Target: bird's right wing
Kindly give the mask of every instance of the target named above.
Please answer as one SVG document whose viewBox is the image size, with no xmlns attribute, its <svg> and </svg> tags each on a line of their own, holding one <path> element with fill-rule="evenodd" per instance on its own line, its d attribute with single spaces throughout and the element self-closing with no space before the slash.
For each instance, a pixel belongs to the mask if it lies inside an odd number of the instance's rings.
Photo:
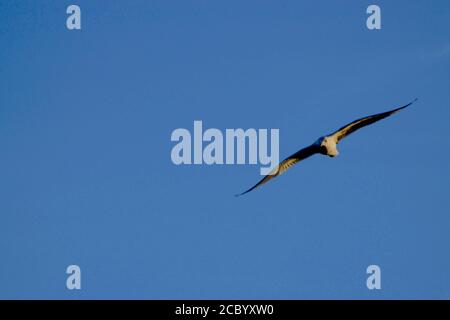
<svg viewBox="0 0 450 320">
<path fill-rule="evenodd" d="M 330 135 L 334 137 L 337 144 L 342 139 L 347 136 L 359 129 L 368 125 L 372 124 L 389 116 L 407 107 L 416 101 L 417 99 L 411 102 L 404 106 L 385 112 L 365 117 L 354 121 L 342 127 Z"/>
<path fill-rule="evenodd" d="M 298 162 L 307 158 L 319 152 L 320 147 L 314 144 L 300 150 L 294 154 L 284 160 L 279 164 L 267 175 L 262 179 L 255 185 L 249 189 L 242 193 L 235 196 L 239 196 L 245 194 L 251 191 L 264 184 L 273 178 L 282 174 L 292 166 Z"/>
</svg>

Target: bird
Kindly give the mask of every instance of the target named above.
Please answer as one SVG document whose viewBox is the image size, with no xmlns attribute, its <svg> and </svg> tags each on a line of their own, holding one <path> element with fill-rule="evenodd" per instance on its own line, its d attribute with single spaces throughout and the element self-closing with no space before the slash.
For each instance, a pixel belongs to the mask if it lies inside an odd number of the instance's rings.
<svg viewBox="0 0 450 320">
<path fill-rule="evenodd" d="M 406 108 L 418 100 L 417 98 L 405 105 L 392 110 L 364 117 L 351 122 L 342 127 L 330 134 L 320 137 L 312 144 L 298 151 L 282 161 L 257 183 L 247 190 L 235 196 L 241 196 L 259 187 L 274 178 L 282 174 L 294 165 L 303 160 L 317 154 L 325 155 L 332 158 L 338 156 L 339 152 L 336 145 L 344 138 L 358 130 L 390 116 L 401 110 Z"/>
</svg>

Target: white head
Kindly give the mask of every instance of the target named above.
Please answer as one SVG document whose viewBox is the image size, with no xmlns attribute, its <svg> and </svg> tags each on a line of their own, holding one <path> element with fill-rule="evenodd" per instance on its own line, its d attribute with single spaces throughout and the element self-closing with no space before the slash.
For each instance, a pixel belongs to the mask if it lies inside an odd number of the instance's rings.
<svg viewBox="0 0 450 320">
<path fill-rule="evenodd" d="M 315 143 L 316 145 L 320 147 L 322 152 L 320 153 L 327 155 L 331 157 L 336 157 L 339 153 L 337 149 L 336 142 L 332 137 L 328 137 L 326 136 L 324 137 L 320 137 Z"/>
</svg>

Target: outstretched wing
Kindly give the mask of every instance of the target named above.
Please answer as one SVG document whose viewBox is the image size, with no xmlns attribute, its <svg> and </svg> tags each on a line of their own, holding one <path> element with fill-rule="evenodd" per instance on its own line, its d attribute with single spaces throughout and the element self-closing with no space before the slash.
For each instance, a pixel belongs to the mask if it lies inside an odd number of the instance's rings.
<svg viewBox="0 0 450 320">
<path fill-rule="evenodd" d="M 298 162 L 311 156 L 319 152 L 320 147 L 314 144 L 300 150 L 294 154 L 284 160 L 279 164 L 267 175 L 262 179 L 255 185 L 241 194 L 237 194 L 236 196 L 240 196 L 249 192 L 264 184 L 273 178 L 282 174 L 292 166 Z"/>
<path fill-rule="evenodd" d="M 335 139 L 336 143 L 339 143 L 340 140 L 354 132 L 359 129 L 365 126 L 372 124 L 389 116 L 407 107 L 413 103 L 417 100 L 417 98 L 411 102 L 404 106 L 385 112 L 365 117 L 354 121 L 342 127 L 330 135 Z"/>
</svg>

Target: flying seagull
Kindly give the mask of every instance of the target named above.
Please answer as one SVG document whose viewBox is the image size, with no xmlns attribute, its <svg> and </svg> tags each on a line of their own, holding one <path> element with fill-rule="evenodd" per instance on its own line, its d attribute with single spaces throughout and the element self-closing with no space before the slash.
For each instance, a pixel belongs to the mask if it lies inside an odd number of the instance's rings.
<svg viewBox="0 0 450 320">
<path fill-rule="evenodd" d="M 354 121 L 342 127 L 336 131 L 328 135 L 320 137 L 316 142 L 298 151 L 278 164 L 272 171 L 251 188 L 235 196 L 239 196 L 247 193 L 266 183 L 273 178 L 282 174 L 292 166 L 300 161 L 305 159 L 313 155 L 318 154 L 326 155 L 332 157 L 339 155 L 337 148 L 337 144 L 344 138 L 359 129 L 374 123 L 387 117 L 409 106 L 417 100 L 417 97 L 416 99 L 404 106 L 385 112 L 361 118 Z"/>
</svg>

